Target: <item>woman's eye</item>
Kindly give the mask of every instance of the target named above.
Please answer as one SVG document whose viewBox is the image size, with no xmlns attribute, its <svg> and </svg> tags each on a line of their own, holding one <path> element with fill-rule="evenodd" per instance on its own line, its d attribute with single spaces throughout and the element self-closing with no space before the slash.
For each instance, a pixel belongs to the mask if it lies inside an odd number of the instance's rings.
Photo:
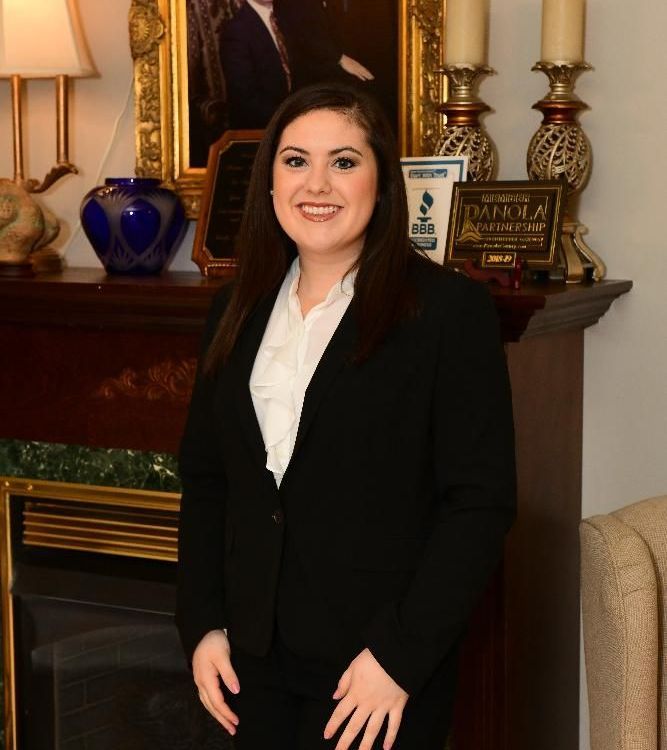
<svg viewBox="0 0 667 750">
<path fill-rule="evenodd" d="M 298 168 L 304 166 L 306 163 L 302 156 L 290 156 L 284 159 L 284 163 L 288 166 L 294 168 Z"/>
<path fill-rule="evenodd" d="M 356 162 L 349 157 L 341 156 L 336 159 L 334 163 L 335 166 L 340 169 L 345 170 L 349 169 L 356 166 Z"/>
</svg>

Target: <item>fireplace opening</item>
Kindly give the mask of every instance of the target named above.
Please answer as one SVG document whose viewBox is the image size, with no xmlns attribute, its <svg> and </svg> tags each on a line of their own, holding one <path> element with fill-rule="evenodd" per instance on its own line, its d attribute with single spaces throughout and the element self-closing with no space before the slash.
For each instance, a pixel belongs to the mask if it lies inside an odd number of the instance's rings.
<svg viewBox="0 0 667 750">
<path fill-rule="evenodd" d="M 175 561 L 178 497 L 166 494 L 9 480 L 3 482 L 3 645 L 5 661 L 5 738 L 7 750 L 209 750 L 232 750 L 228 736 L 201 706 L 173 624 L 175 596 Z"/>
</svg>

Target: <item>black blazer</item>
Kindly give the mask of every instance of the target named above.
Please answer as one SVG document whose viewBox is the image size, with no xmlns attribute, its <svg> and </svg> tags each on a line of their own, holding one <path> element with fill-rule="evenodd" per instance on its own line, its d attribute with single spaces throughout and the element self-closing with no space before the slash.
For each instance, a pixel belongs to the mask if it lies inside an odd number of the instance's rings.
<svg viewBox="0 0 667 750">
<path fill-rule="evenodd" d="M 292 459 L 278 491 L 270 472 L 248 385 L 253 363 L 275 299 L 275 293 L 260 303 L 245 326 L 232 356 L 214 379 L 197 378 L 180 456 L 183 491 L 180 532 L 177 622 L 188 657 L 207 631 L 228 626 L 231 645 L 261 656 L 269 650 L 276 616 L 277 590 L 290 599 L 285 628 L 302 632 L 304 654 L 343 664 L 367 646 L 390 675 L 411 694 L 417 693 L 442 660 L 455 650 L 471 611 L 501 555 L 504 535 L 514 516 L 515 482 L 512 409 L 504 354 L 493 303 L 483 286 L 416 257 L 410 275 L 421 300 L 421 314 L 399 324 L 369 359 L 359 366 L 351 362 L 357 334 L 354 299 L 343 317 L 320 362 L 307 390 Z M 284 547 L 297 556 L 303 580 L 291 586 L 280 579 Z M 207 324 L 204 348 L 210 340 L 230 293 L 227 287 L 216 296 Z M 326 613 L 314 634 L 303 627 L 317 591 Z"/>
<path fill-rule="evenodd" d="M 320 0 L 274 0 L 274 10 L 279 26 L 285 37 L 288 47 L 294 88 L 336 78 L 344 80 L 350 77 L 341 70 L 338 63 L 344 51 L 334 22 Z"/>
<path fill-rule="evenodd" d="M 255 10 L 245 3 L 233 18 L 223 24 L 221 35 L 221 58 L 226 86 L 231 128 L 242 129 L 264 128 L 275 110 L 288 93 L 287 81 L 276 46 L 267 28 Z"/>
</svg>

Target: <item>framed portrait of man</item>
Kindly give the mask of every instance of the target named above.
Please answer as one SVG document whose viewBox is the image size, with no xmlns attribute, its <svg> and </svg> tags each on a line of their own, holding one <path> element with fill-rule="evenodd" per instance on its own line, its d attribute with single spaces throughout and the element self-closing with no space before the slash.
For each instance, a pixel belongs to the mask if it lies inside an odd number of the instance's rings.
<svg viewBox="0 0 667 750">
<path fill-rule="evenodd" d="M 209 147 L 227 130 L 254 130 L 264 128 L 276 108 L 288 93 L 304 86 L 328 80 L 343 81 L 368 90 L 380 100 L 398 132 L 398 13 L 387 12 L 388 0 L 226 0 L 186 0 L 188 39 L 188 144 L 191 167 L 205 166 Z"/>
<path fill-rule="evenodd" d="M 442 126 L 442 116 L 436 111 L 444 95 L 444 78 L 436 72 L 441 65 L 445 0 L 132 0 L 130 15 L 130 40 L 135 66 L 135 129 L 138 175 L 157 177 L 174 187 L 184 201 L 189 218 L 199 217 L 209 147 L 228 132 L 262 129 L 281 100 L 297 87 L 335 78 L 368 88 L 380 99 L 395 126 L 403 155 L 433 154 Z"/>
</svg>

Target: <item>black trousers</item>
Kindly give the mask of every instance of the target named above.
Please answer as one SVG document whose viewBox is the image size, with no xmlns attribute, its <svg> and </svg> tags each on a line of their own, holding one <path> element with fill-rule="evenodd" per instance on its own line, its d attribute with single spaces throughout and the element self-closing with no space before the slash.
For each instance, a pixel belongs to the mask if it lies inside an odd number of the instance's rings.
<svg viewBox="0 0 667 750">
<path fill-rule="evenodd" d="M 232 660 L 241 685 L 240 694 L 234 695 L 225 690 L 225 698 L 239 717 L 240 723 L 234 741 L 235 750 L 334 750 L 346 723 L 331 740 L 324 740 L 323 731 L 337 703 L 331 697 L 344 668 L 297 655 L 288 648 L 280 636 L 276 634 L 271 652 L 265 657 L 252 656 L 232 647 Z M 453 653 L 439 667 L 419 695 L 409 698 L 393 750 L 444 750 L 450 724 L 456 677 L 457 654 Z M 381 750 L 386 732 L 386 724 L 373 745 L 373 750 Z M 350 747 L 354 750 L 358 748 L 363 736 L 362 731 Z"/>
</svg>

